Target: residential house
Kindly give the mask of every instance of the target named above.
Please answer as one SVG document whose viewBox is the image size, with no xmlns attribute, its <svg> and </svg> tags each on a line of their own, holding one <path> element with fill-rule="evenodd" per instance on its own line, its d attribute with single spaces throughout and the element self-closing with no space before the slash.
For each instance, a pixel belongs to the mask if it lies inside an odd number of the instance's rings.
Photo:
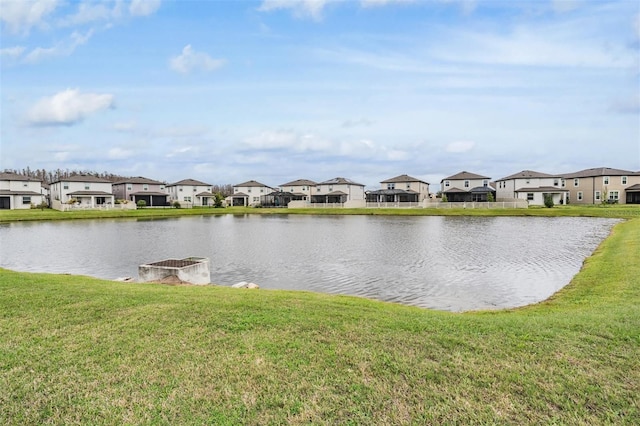
<svg viewBox="0 0 640 426">
<path fill-rule="evenodd" d="M 51 203 L 52 207 L 60 210 L 64 210 L 63 204 L 72 205 L 82 208 L 99 208 L 113 206 L 115 199 L 112 189 L 112 182 L 108 180 L 90 175 L 85 175 L 81 174 L 63 178 L 50 184 L 50 191 Z"/>
<path fill-rule="evenodd" d="M 134 177 L 115 182 L 112 186 L 114 195 L 117 200 L 126 200 L 136 204 L 140 201 L 144 201 L 146 206 L 152 207 L 165 206 L 169 205 L 168 200 L 169 196 L 164 183 L 151 179 L 143 177 Z"/>
<path fill-rule="evenodd" d="M 280 187 L 281 191 L 288 192 L 299 198 L 297 199 L 305 201 L 310 201 L 311 197 L 315 192 L 316 187 L 317 183 L 313 181 L 306 179 L 299 179 L 281 185 Z"/>
<path fill-rule="evenodd" d="M 178 202 L 182 207 L 207 206 L 213 206 L 215 202 L 215 196 L 212 192 L 212 185 L 207 183 L 192 179 L 185 179 L 180 181 L 166 185 L 165 188 L 169 195 L 170 203 Z"/>
<path fill-rule="evenodd" d="M 0 173 L 0 209 L 29 209 L 33 206 L 39 205 L 46 200 L 41 181 L 33 178 L 12 173 Z"/>
<path fill-rule="evenodd" d="M 496 190 L 490 184 L 490 177 L 464 171 L 445 178 L 441 180 L 441 193 L 446 196 L 447 202 L 488 202 L 491 198 L 496 199 Z"/>
<path fill-rule="evenodd" d="M 569 202 L 573 204 L 599 204 L 603 202 L 626 204 L 640 204 L 640 172 L 601 167 L 582 170 L 574 173 L 569 173 L 562 176 L 566 179 L 569 194 Z"/>
<path fill-rule="evenodd" d="M 342 204 L 352 202 L 351 204 L 355 205 L 364 204 L 365 200 L 364 185 L 342 177 L 338 177 L 316 184 L 315 191 L 311 198 L 311 203 L 316 203 L 335 204 L 340 203 Z"/>
<path fill-rule="evenodd" d="M 260 205 L 261 197 L 273 193 L 275 189 L 254 180 L 250 180 L 233 186 L 233 194 L 227 198 L 227 203 L 232 206 L 255 206 Z"/>
<path fill-rule="evenodd" d="M 552 175 L 529 170 L 525 170 L 496 181 L 496 201 L 509 201 L 515 199 L 520 199 L 525 200 L 531 205 L 544 205 L 544 200 L 547 195 L 551 196 L 555 204 L 566 204 L 569 191 L 565 188 L 566 184 L 565 179 L 558 175 Z"/>
<path fill-rule="evenodd" d="M 404 174 L 396 177 L 381 181 L 381 189 L 367 192 L 366 196 L 367 202 L 374 203 L 407 203 L 405 202 L 417 203 L 429 199 L 429 183 L 419 179 Z"/>
</svg>

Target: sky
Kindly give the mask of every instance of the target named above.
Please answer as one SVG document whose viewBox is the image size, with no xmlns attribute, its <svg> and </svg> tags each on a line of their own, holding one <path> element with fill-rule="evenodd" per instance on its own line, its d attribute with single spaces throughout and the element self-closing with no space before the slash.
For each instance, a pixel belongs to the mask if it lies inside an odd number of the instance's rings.
<svg viewBox="0 0 640 426">
<path fill-rule="evenodd" d="M 342 176 L 376 189 L 381 181 L 404 173 L 426 181 L 437 191 L 441 179 L 464 170 L 498 179 L 526 169 L 558 175 L 598 166 L 640 171 L 640 1 L 545 0 L 497 1 L 467 0 L 116 0 L 110 1 L 0 0 L 0 169 L 38 168 L 101 171 L 173 182 L 191 177 L 211 184 L 236 184 L 252 179 L 274 187 L 296 179 L 326 180 Z"/>
</svg>

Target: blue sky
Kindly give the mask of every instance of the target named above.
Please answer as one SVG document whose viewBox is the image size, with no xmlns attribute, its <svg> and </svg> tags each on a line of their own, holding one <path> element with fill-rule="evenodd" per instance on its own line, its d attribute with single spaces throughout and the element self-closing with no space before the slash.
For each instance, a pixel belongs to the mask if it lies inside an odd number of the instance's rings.
<svg viewBox="0 0 640 426">
<path fill-rule="evenodd" d="M 632 1 L 331 0 L 197 1 L 123 0 L 112 1 L 0 0 L 1 25 L 0 168 L 36 168 L 104 171 L 168 181 L 193 178 L 214 184 L 232 184 L 254 179 L 273 186 L 301 178 L 323 181 L 340 175 L 376 188 L 382 180 L 405 173 L 429 181 L 435 190 L 443 177 L 465 170 L 497 179 L 525 169 L 560 174 L 598 166 L 640 171 L 640 2 Z"/>
</svg>

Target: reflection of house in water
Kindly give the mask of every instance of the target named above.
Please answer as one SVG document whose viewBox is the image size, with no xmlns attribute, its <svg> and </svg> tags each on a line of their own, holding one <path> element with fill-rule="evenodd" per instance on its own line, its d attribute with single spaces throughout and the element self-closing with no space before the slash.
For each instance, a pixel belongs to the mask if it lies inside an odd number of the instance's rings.
<svg viewBox="0 0 640 426">
<path fill-rule="evenodd" d="M 464 171 L 445 178 L 441 182 L 442 194 L 447 196 L 447 202 L 486 202 L 490 200 L 490 195 L 495 201 L 496 193 L 494 188 L 490 186 L 490 177 L 480 175 Z"/>
<path fill-rule="evenodd" d="M 372 203 L 415 203 L 420 202 L 429 198 L 429 183 L 405 174 L 382 181 L 380 190 L 370 191 L 367 192 L 367 202 Z"/>
</svg>

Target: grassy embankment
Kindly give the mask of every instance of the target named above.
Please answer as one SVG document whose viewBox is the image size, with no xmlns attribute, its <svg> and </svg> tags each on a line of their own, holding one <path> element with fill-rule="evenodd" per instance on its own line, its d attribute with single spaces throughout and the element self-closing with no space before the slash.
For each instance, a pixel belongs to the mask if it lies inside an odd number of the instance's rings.
<svg viewBox="0 0 640 426">
<path fill-rule="evenodd" d="M 236 207 L 219 209 L 211 208 L 173 209 L 107 210 L 84 210 L 64 212 L 50 209 L 12 210 L 0 210 L 0 222 L 51 220 L 97 219 L 110 218 L 159 218 L 201 215 L 243 214 L 268 214 L 343 215 L 392 215 L 415 216 L 447 216 L 451 215 L 462 216 L 543 216 L 547 217 L 564 216 L 587 216 L 621 218 L 640 217 L 640 205 L 600 205 L 596 206 L 556 206 L 552 208 L 542 208 L 534 207 L 526 209 L 447 209 L 425 208 L 398 209 L 388 208 L 371 208 L 345 209 L 341 208 L 303 209 L 248 208 Z"/>
<path fill-rule="evenodd" d="M 0 424 L 127 424 L 150 423 L 177 424 L 453 424 L 503 423 L 518 424 L 640 424 L 640 218 L 617 224 L 611 235 L 596 251 L 570 285 L 543 303 L 513 310 L 452 314 L 356 298 L 299 292 L 234 290 L 229 288 L 116 283 L 86 277 L 20 273 L 0 269 Z"/>
</svg>

